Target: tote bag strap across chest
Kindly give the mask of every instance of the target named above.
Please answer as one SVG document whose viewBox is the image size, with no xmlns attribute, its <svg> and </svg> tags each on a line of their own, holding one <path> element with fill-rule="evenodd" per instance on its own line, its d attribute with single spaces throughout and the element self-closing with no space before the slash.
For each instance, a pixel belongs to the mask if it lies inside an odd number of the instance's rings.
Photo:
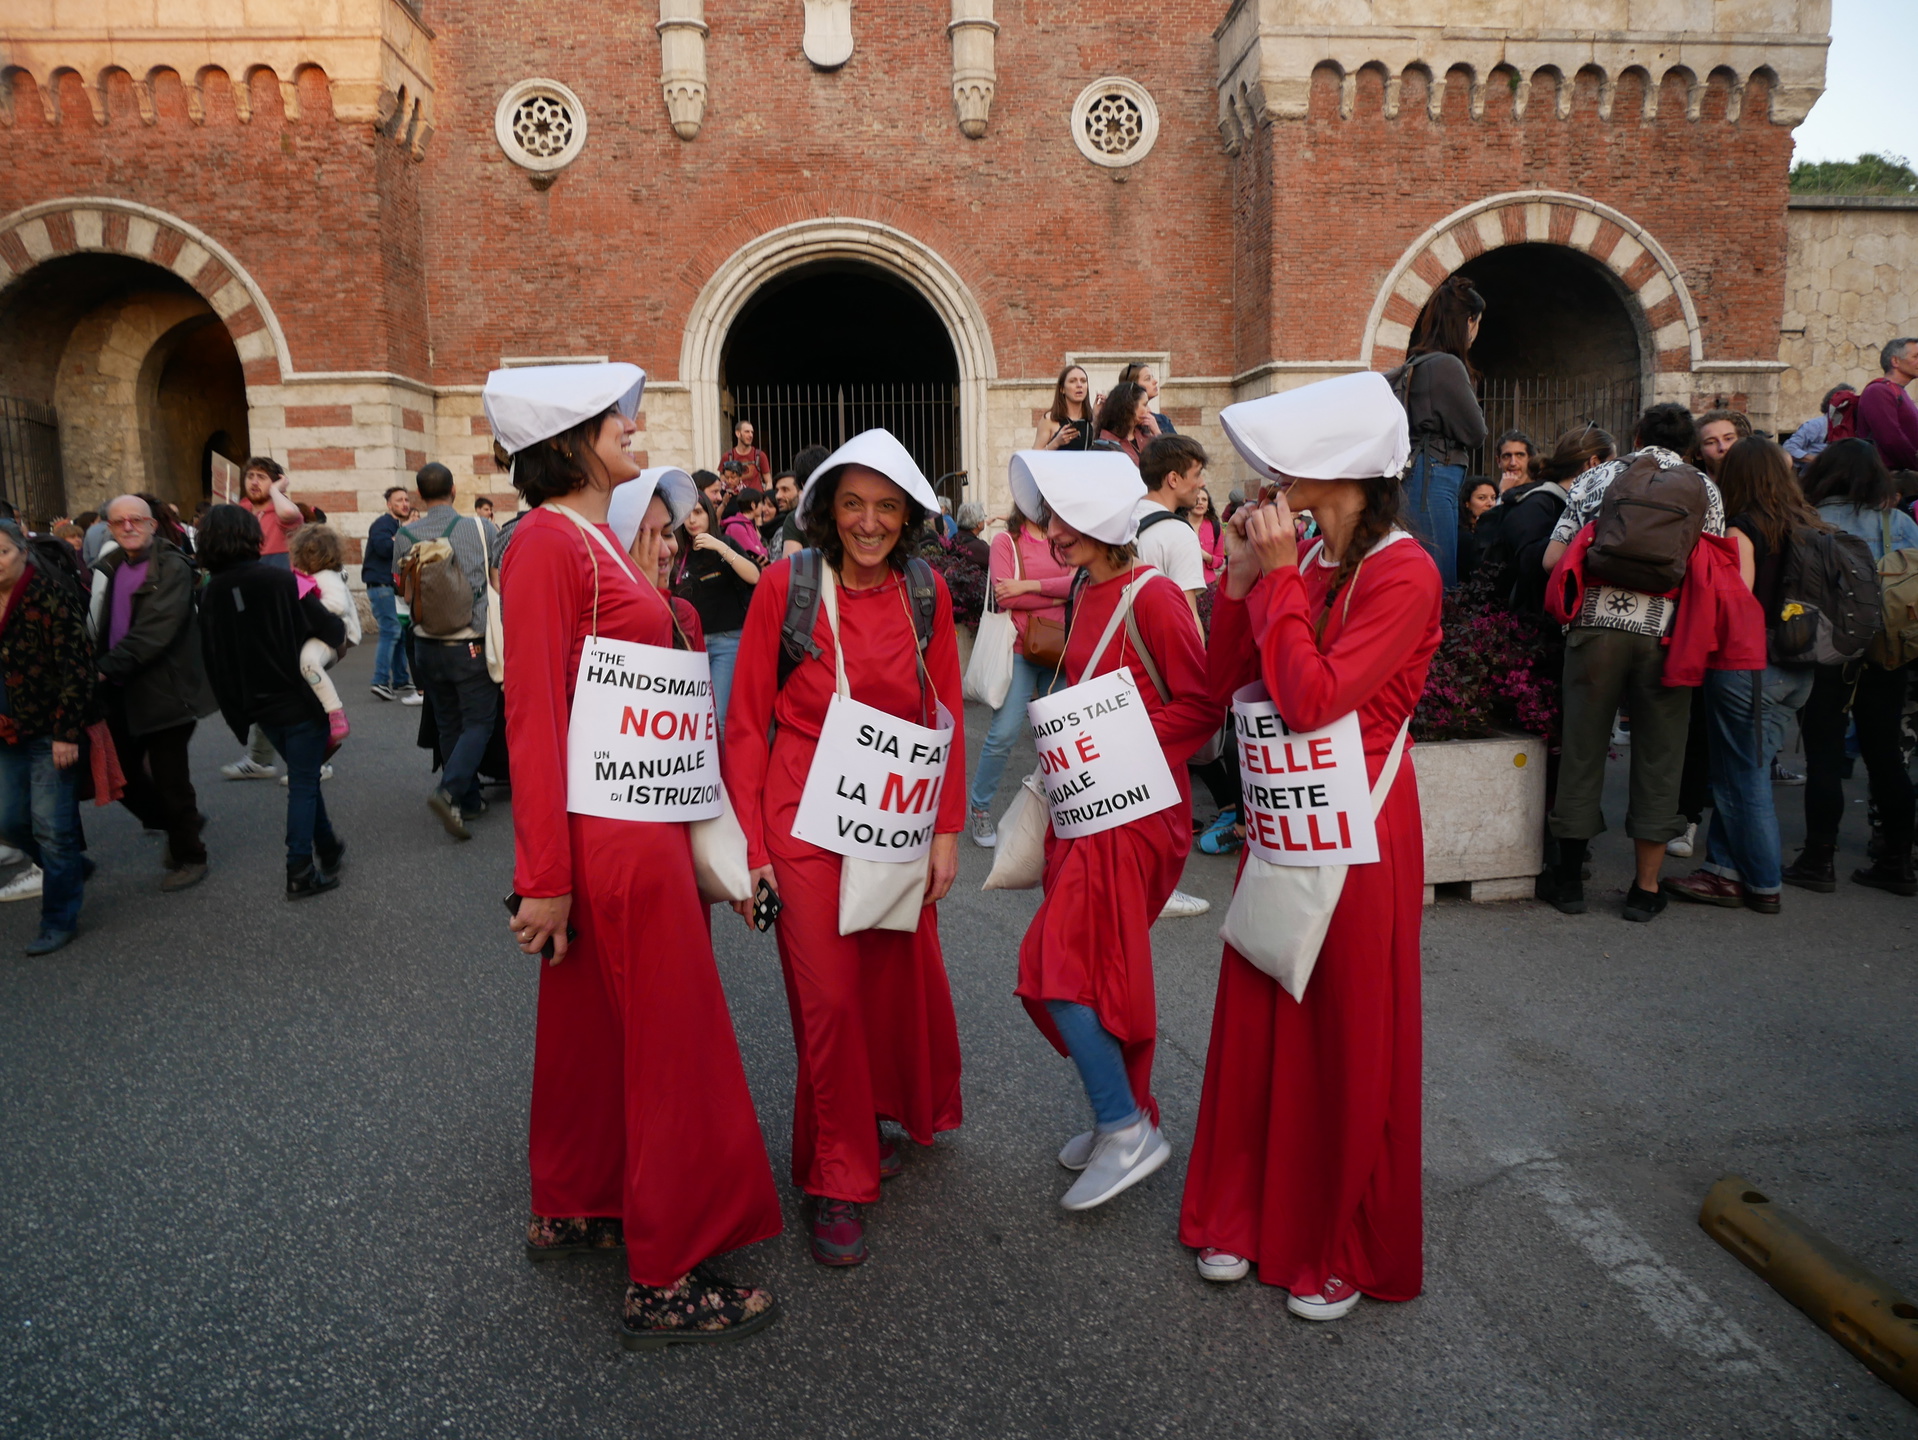
<svg viewBox="0 0 1918 1440">
<path fill-rule="evenodd" d="M 588 537 L 608 553 L 642 592 L 652 588 L 643 582 L 629 557 L 622 553 L 601 531 L 569 507 L 549 499 L 540 508 L 561 514 L 571 521 Z M 599 566 L 596 561 L 593 568 L 594 577 L 593 634 L 599 634 Z M 659 597 L 666 605 L 671 615 L 670 603 Z M 677 617 L 673 615 L 674 624 L 677 629 Z"/>
<path fill-rule="evenodd" d="M 1093 677 L 1106 648 L 1122 625 L 1129 625 L 1130 613 L 1135 595 L 1140 585 L 1156 572 L 1153 566 L 1136 566 L 1085 667 L 1080 681 Z M 1135 646 L 1144 656 L 1144 648 L 1135 641 Z M 1150 672 L 1153 668 L 1148 659 L 1147 667 Z"/>
<path fill-rule="evenodd" d="M 831 565 L 821 565 L 821 600 L 833 642 L 835 675 L 835 691 L 841 698 L 851 698 L 845 666 L 837 600 L 838 580 Z M 915 644 L 915 656 L 922 703 L 922 723 L 928 728 L 935 728 L 939 699 L 925 662 L 923 653 Z M 916 639 L 917 630 L 911 606 L 902 581 L 899 594 Z"/>
</svg>

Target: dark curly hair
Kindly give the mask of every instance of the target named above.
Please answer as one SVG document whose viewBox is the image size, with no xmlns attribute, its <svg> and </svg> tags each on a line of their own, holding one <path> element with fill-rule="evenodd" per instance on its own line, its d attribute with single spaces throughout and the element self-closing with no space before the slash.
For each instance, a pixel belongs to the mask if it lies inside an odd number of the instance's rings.
<svg viewBox="0 0 1918 1440">
<path fill-rule="evenodd" d="M 210 571 L 218 571 L 239 564 L 258 560 L 263 539 L 262 530 L 256 517 L 242 506 L 220 503 L 209 510 L 197 535 L 197 554 L 202 564 Z"/>
<path fill-rule="evenodd" d="M 850 466 L 843 465 L 821 477 L 804 523 L 803 530 L 808 547 L 819 550 L 829 565 L 837 572 L 844 564 L 845 553 L 834 515 L 838 489 Z M 893 571 L 903 572 L 910 557 L 914 551 L 928 516 L 928 510 L 900 487 L 906 501 L 907 517 L 898 539 L 886 558 Z"/>
<path fill-rule="evenodd" d="M 603 421 L 618 411 L 616 405 L 554 436 L 538 442 L 509 456 L 496 442 L 494 449 L 496 464 L 512 468 L 512 482 L 530 508 L 535 508 L 549 500 L 557 500 L 586 487 L 594 476 L 597 461 L 588 460 Z"/>
</svg>

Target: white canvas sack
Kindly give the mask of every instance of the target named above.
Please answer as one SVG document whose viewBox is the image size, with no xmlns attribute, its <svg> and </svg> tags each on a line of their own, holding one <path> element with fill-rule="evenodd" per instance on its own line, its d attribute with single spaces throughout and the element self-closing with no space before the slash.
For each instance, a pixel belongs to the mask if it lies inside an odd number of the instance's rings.
<svg viewBox="0 0 1918 1440">
<path fill-rule="evenodd" d="M 1050 822 L 1050 815 L 1043 791 L 1040 772 L 1036 769 L 1022 780 L 997 827 L 997 842 L 992 868 L 981 889 L 1029 889 L 1041 884 L 1045 862 L 1045 841 Z"/>
<path fill-rule="evenodd" d="M 997 608 L 989 573 L 985 607 L 980 621 L 971 658 L 964 680 L 964 695 L 997 711 L 1005 702 L 1013 673 L 1017 635 L 1012 616 Z M 1010 536 L 1016 578 L 1023 578 L 1016 536 Z"/>
<path fill-rule="evenodd" d="M 487 600 L 487 615 L 484 640 L 484 650 L 489 677 L 496 684 L 503 684 L 505 666 L 503 628 L 499 588 L 492 578 L 496 567 L 491 559 L 486 523 L 475 515 L 474 519 L 481 538 Z"/>
<path fill-rule="evenodd" d="M 1220 936 L 1253 965 L 1276 980 L 1295 1000 L 1302 1001 L 1350 867 L 1344 864 L 1318 866 L 1270 865 L 1248 851 Z M 1371 792 L 1372 814 L 1375 819 L 1397 775 L 1407 737 L 1409 719 L 1401 727 Z"/>
</svg>

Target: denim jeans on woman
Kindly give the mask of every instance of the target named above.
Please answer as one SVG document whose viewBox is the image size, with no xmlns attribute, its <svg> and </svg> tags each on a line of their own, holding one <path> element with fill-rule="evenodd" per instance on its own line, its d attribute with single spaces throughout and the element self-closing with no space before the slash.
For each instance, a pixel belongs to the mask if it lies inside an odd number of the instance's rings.
<svg viewBox="0 0 1918 1440">
<path fill-rule="evenodd" d="M 994 714 L 979 756 L 969 796 L 972 808 L 982 810 L 990 807 L 1003 776 L 1008 757 L 1015 741 L 1028 727 L 1026 707 L 1031 700 L 1064 686 L 1063 672 L 1056 675 L 1053 668 L 1039 666 L 1015 651 L 1011 679 L 1004 703 Z"/>
<path fill-rule="evenodd" d="M 1709 727 L 1709 762 L 1712 815 L 1703 870 L 1740 883 L 1754 895 L 1776 895 L 1782 888 L 1780 839 L 1773 800 L 1764 698 L 1766 671 L 1707 671 L 1703 688 Z"/>
<path fill-rule="evenodd" d="M 321 793 L 320 769 L 328 739 L 328 725 L 323 717 L 290 725 L 265 724 L 260 727 L 286 764 L 288 791 L 286 839 L 288 870 L 301 870 L 312 859 L 316 841 L 331 850 L 337 841 Z"/>
<path fill-rule="evenodd" d="M 1409 515 L 1412 534 L 1423 544 L 1438 565 L 1444 587 L 1449 590 L 1457 585 L 1457 547 L 1459 520 L 1459 491 L 1466 471 L 1463 465 L 1434 464 L 1426 454 L 1419 454 L 1405 480 L 1405 508 Z"/>
<path fill-rule="evenodd" d="M 736 631 L 709 633 L 704 636 L 705 649 L 708 658 L 715 710 L 720 738 L 723 740 L 725 722 L 733 672 L 742 632 Z"/>
<path fill-rule="evenodd" d="M 83 845 L 76 789 L 77 766 L 62 769 L 53 763 L 51 737 L 42 736 L 14 744 L 0 744 L 0 840 L 24 852 L 43 872 L 41 929 L 70 935 L 76 930 L 83 892 Z"/>
</svg>

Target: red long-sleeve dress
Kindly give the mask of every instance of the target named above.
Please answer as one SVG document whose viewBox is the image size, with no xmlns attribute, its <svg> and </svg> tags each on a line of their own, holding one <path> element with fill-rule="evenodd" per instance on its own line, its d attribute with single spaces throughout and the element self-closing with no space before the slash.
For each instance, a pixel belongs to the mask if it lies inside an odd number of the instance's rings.
<svg viewBox="0 0 1918 1440">
<path fill-rule="evenodd" d="M 794 838 L 792 825 L 835 683 L 834 640 L 822 603 L 813 633 L 822 655 L 801 661 L 781 688 L 778 681 L 780 640 L 790 582 L 790 560 L 781 560 L 762 573 L 742 629 L 725 730 L 723 774 L 747 841 L 751 866 L 772 865 L 783 906 L 776 931 L 798 1056 L 792 1159 L 794 1182 L 811 1195 L 870 1204 L 879 1195 L 878 1119 L 892 1119 L 922 1145 L 962 1122 L 959 1043 L 934 906 L 924 907 L 917 932 L 874 930 L 842 936 L 837 931 L 841 856 Z M 916 636 L 898 576 L 873 589 L 836 592 L 851 698 L 904 719 L 929 724 L 915 662 Z M 962 691 L 950 599 L 940 580 L 934 628 L 924 656 L 933 692 L 953 714 L 952 763 L 943 782 L 934 833 L 955 834 L 964 827 L 965 791 Z"/>
<path fill-rule="evenodd" d="M 1155 573 L 1141 584 L 1132 603 L 1139 633 L 1173 699 L 1163 702 L 1121 624 L 1091 673 L 1085 667 L 1129 581 L 1129 572 L 1080 591 L 1064 660 L 1072 684 L 1129 666 L 1179 789 L 1181 803 L 1114 828 L 1071 840 L 1047 832 L 1042 901 L 1021 944 L 1017 991 L 1034 1023 L 1062 1055 L 1068 1052 L 1045 1003 L 1053 999 L 1086 1005 L 1120 1044 L 1136 1102 L 1158 1123 L 1158 1108 L 1150 1086 L 1157 1022 L 1149 930 L 1175 887 L 1191 845 L 1188 759 L 1221 724 L 1223 711 L 1207 690 L 1203 643 L 1186 597 L 1171 580 Z"/>
<path fill-rule="evenodd" d="M 566 811 L 566 741 L 579 654 L 593 626 L 597 571 L 599 635 L 665 647 L 674 643 L 668 603 L 563 517 L 537 510 L 521 519 L 502 563 L 502 617 L 506 639 L 505 716 L 514 770 L 515 888 L 525 897 L 572 896 L 570 923 L 578 933 L 561 964 L 541 966 L 529 1146 L 533 1211 L 546 1217 L 622 1216 L 632 1280 L 650 1286 L 670 1285 L 708 1257 L 776 1235 L 782 1227 L 777 1195 L 712 951 L 705 907 L 696 890 L 687 825 L 632 822 Z"/>
<path fill-rule="evenodd" d="M 1423 893 L 1423 836 L 1410 742 L 1378 820 L 1379 861 L 1351 867 L 1302 1003 L 1227 945 L 1224 951 L 1197 1128 L 1182 1205 L 1180 1240 L 1192 1247 L 1213 1247 L 1255 1260 L 1261 1281 L 1312 1296 L 1334 1275 L 1376 1299 L 1409 1300 L 1422 1288 L 1420 935 Z M 1368 555 L 1350 589 L 1336 598 L 1321 645 L 1313 637 L 1335 569 L 1314 560 L 1267 575 L 1241 603 L 1219 593 L 1213 614 L 1210 671 L 1215 696 L 1261 677 L 1291 726 L 1315 729 L 1357 709 L 1371 777 L 1375 782 L 1398 730 L 1418 702 L 1440 633 L 1441 582 L 1423 546 L 1403 540 Z"/>
</svg>

